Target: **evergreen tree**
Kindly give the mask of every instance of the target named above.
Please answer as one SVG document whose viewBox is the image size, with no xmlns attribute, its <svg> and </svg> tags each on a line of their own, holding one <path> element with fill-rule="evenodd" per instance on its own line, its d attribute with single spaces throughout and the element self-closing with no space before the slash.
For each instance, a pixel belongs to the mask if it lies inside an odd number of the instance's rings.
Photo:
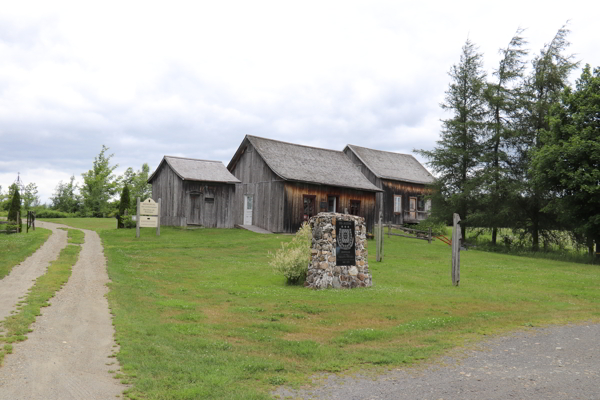
<svg viewBox="0 0 600 400">
<path fill-rule="evenodd" d="M 492 244 L 496 245 L 498 228 L 509 226 L 512 213 L 510 207 L 512 195 L 514 191 L 514 180 L 510 175 L 511 152 L 512 148 L 511 143 L 516 131 L 516 123 L 522 102 L 523 82 L 523 73 L 526 65 L 523 59 L 528 53 L 522 47 L 527 43 L 521 35 L 524 30 L 518 29 L 506 48 L 499 51 L 502 56 L 498 67 L 493 74 L 495 81 L 487 83 L 485 94 L 489 111 L 488 117 L 487 136 L 483 144 L 482 163 L 482 168 L 479 172 L 478 186 L 480 193 L 479 208 L 477 212 L 471 216 L 471 221 L 478 226 L 492 228 Z"/>
<path fill-rule="evenodd" d="M 573 225 L 576 233 L 584 234 L 588 241 L 589 252 L 593 253 L 593 241 L 596 241 L 596 252 L 600 254 L 600 68 L 596 68 L 592 74 L 590 66 L 586 65 L 576 85 L 576 91 L 565 88 L 560 98 L 560 102 L 552 106 L 548 120 L 550 130 L 544 130 L 540 138 L 541 147 L 536 151 L 533 160 L 533 170 L 537 186 L 552 192 L 554 197 L 547 208 L 558 212 L 563 218 L 563 225 Z"/>
<path fill-rule="evenodd" d="M 15 221 L 19 227 L 19 231 L 22 231 L 22 215 L 20 215 L 21 200 L 18 187 L 15 187 L 12 197 L 7 219 L 10 221 Z"/>
<path fill-rule="evenodd" d="M 121 193 L 121 195 L 119 205 L 119 209 L 118 216 L 123 217 L 130 208 L 131 205 L 130 194 L 129 188 L 127 184 L 125 184 Z M 119 228 L 123 228 L 124 226 L 120 219 L 119 222 Z"/>
<path fill-rule="evenodd" d="M 519 193 L 514 211 L 517 223 L 516 227 L 521 228 L 532 235 L 532 247 L 534 251 L 539 250 L 539 244 L 540 234 L 557 227 L 556 216 L 543 210 L 551 198 L 551 194 L 538 185 L 533 178 L 530 167 L 532 154 L 541 147 L 540 135 L 545 130 L 549 130 L 548 115 L 550 107 L 557 102 L 562 91 L 568 84 L 568 76 L 578 63 L 572 61 L 574 56 L 563 54 L 570 44 L 567 39 L 569 31 L 564 25 L 558 31 L 553 40 L 542 49 L 539 55 L 532 60 L 532 72 L 526 80 L 526 102 L 520 123 L 520 133 L 516 143 L 515 151 L 516 157 L 513 164 L 513 171 L 518 179 L 522 184 L 516 192 Z"/>
<path fill-rule="evenodd" d="M 482 56 L 471 41 L 467 40 L 463 47 L 460 62 L 452 67 L 449 73 L 451 80 L 450 86 L 446 92 L 445 102 L 440 105 L 445 110 L 452 113 L 452 118 L 442 121 L 441 139 L 432 151 L 420 150 L 414 150 L 428 159 L 430 167 L 439 174 L 437 184 L 440 195 L 444 197 L 444 202 L 434 202 L 434 207 L 444 207 L 435 211 L 434 217 L 444 220 L 451 218 L 452 213 L 456 212 L 460 213 L 463 238 L 466 237 L 466 229 L 469 213 L 474 207 L 476 199 L 476 187 L 475 174 L 480 165 L 482 149 L 481 142 L 485 132 L 485 119 L 487 114 L 486 103 L 484 95 L 485 81 L 485 74 L 482 68 Z"/>
</svg>

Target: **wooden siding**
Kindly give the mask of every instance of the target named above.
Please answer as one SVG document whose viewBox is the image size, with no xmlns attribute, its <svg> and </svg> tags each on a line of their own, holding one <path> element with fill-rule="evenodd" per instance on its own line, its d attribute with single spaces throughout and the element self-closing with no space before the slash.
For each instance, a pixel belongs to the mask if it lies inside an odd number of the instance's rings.
<svg viewBox="0 0 600 400">
<path fill-rule="evenodd" d="M 247 140 L 245 141 L 246 146 L 242 154 L 230 172 L 243 183 L 236 185 L 234 223 L 242 226 L 244 222 L 244 195 L 253 195 L 253 208 L 252 225 L 274 232 L 284 232 L 283 215 L 283 182 L 268 166 L 259 154 Z"/>
<path fill-rule="evenodd" d="M 304 220 L 303 209 L 304 211 L 304 195 L 315 196 L 316 213 L 323 211 L 327 211 L 327 206 L 321 208 L 321 203 L 327 204 L 328 200 L 328 196 L 338 196 L 338 212 L 344 212 L 344 209 L 350 209 L 350 200 L 356 200 L 360 201 L 360 216 L 366 218 L 367 230 L 372 233 L 375 220 L 375 203 L 376 199 L 375 192 L 370 192 L 344 188 L 296 182 L 285 182 L 284 215 L 284 222 L 283 231 L 289 233 L 295 233 L 299 228 Z"/>
<path fill-rule="evenodd" d="M 152 180 L 152 198 L 156 201 L 161 198 L 161 225 L 170 226 L 185 226 L 189 224 L 195 224 L 208 227 L 229 228 L 234 228 L 233 215 L 233 210 L 236 185 L 223 183 L 209 182 L 183 181 L 165 162 Z M 214 203 L 207 203 L 205 198 L 214 198 Z"/>
<path fill-rule="evenodd" d="M 419 197 L 429 195 L 430 191 L 425 185 L 421 184 L 410 183 L 388 180 L 381 180 L 381 188 L 385 191 L 380 195 L 382 196 L 383 222 L 390 222 L 393 224 L 401 224 L 407 222 L 417 222 L 417 219 L 412 220 L 408 220 L 406 216 L 409 206 L 409 197 Z M 399 214 L 394 213 L 394 195 L 402 195 L 402 208 L 404 216 Z"/>
</svg>

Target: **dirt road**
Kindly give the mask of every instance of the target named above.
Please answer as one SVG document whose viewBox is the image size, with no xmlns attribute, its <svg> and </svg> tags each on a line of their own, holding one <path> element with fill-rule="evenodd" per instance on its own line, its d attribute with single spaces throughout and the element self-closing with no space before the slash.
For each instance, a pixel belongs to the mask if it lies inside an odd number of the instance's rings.
<svg viewBox="0 0 600 400">
<path fill-rule="evenodd" d="M 42 309 L 42 316 L 38 317 L 27 340 L 14 345 L 13 354 L 7 355 L 0 370 L 0 399 L 23 400 L 115 399 L 127 387 L 112 377 L 108 370 L 119 370 L 117 359 L 109 357 L 118 350 L 113 339 L 114 331 L 106 297 L 108 279 L 101 241 L 96 232 L 85 230 L 85 243 L 67 284 L 50 300 L 51 306 Z M 48 252 L 38 262 L 37 268 L 44 272 L 51 257 L 66 245 L 66 235 L 60 230 L 55 229 L 61 225 L 43 222 L 37 225 L 54 230 L 49 240 L 38 252 Z M 0 311 L 13 306 L 4 304 L 0 304 Z M 29 274 L 23 280 L 32 283 Z M 21 296 L 27 292 L 25 288 Z"/>
</svg>

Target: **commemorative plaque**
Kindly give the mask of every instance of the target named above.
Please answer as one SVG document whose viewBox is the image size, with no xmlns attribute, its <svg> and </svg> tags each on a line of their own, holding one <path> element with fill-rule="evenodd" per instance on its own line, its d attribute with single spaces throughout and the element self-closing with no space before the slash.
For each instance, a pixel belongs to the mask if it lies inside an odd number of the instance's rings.
<svg viewBox="0 0 600 400">
<path fill-rule="evenodd" d="M 353 221 L 346 221 L 338 219 L 336 225 L 336 265 L 341 266 L 346 266 L 355 265 L 355 222 Z"/>
</svg>

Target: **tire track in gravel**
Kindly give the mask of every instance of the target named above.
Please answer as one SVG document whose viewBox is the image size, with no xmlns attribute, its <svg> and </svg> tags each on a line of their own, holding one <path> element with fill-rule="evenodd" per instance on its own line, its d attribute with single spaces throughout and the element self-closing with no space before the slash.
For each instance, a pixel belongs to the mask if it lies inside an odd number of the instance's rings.
<svg viewBox="0 0 600 400">
<path fill-rule="evenodd" d="M 120 369 L 115 358 L 108 358 L 118 350 L 114 341 L 114 331 L 105 293 L 109 292 L 106 285 L 109 281 L 106 271 L 106 262 L 98 233 L 87 230 L 82 230 L 85 234 L 85 242 L 67 284 L 50 300 L 51 306 L 42 309 L 42 314 L 32 326 L 33 330 L 26 341 L 14 345 L 13 354 L 5 356 L 4 366 L 0 368 L 0 399 L 23 400 L 45 399 L 54 400 L 87 399 L 91 400 L 106 399 L 114 399 L 127 388 L 107 371 Z M 57 224 L 43 223 L 43 227 L 59 227 Z"/>
<path fill-rule="evenodd" d="M 19 299 L 27 294 L 28 289 L 34 285 L 36 279 L 45 273 L 50 263 L 58 258 L 59 253 L 67 244 L 67 233 L 63 230 L 57 229 L 59 225 L 53 224 L 50 226 L 42 226 L 48 229 L 52 230 L 52 234 L 41 247 L 24 261 L 12 269 L 9 275 L 5 276 L 0 282 L 0 321 L 11 315 L 11 312 L 16 310 Z"/>
</svg>

